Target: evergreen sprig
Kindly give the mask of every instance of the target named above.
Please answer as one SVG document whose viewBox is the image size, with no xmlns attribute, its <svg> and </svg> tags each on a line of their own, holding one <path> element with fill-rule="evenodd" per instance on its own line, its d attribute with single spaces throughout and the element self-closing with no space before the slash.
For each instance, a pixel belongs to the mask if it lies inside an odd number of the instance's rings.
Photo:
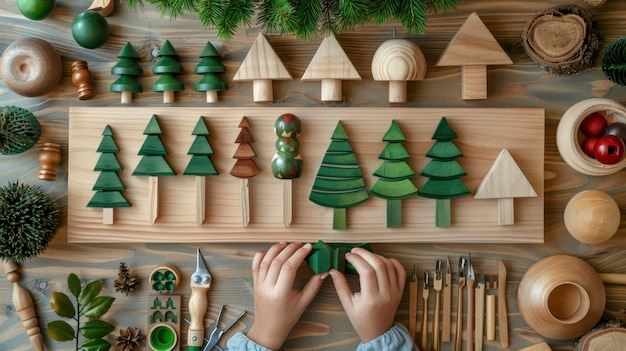
<svg viewBox="0 0 626 351">
<path fill-rule="evenodd" d="M 423 34 L 426 24 L 426 11 L 453 10 L 461 0 L 125 0 L 129 6 L 138 6 L 143 8 L 145 3 L 152 5 L 163 15 L 174 19 L 188 12 L 197 14 L 203 26 L 210 29 L 216 29 L 219 37 L 223 39 L 231 38 L 239 26 L 250 26 L 255 13 L 259 12 L 257 23 L 270 31 L 276 31 L 286 34 L 292 34 L 302 40 L 307 40 L 318 35 L 331 33 L 336 34 L 369 22 L 373 22 L 380 25 L 390 21 L 398 21 L 411 33 Z"/>
</svg>

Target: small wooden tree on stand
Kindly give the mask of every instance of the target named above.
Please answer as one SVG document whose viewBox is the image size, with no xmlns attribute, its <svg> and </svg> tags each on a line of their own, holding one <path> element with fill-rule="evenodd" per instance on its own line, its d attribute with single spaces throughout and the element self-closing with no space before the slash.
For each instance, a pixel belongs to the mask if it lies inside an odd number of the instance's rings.
<svg viewBox="0 0 626 351">
<path fill-rule="evenodd" d="M 346 133 L 340 120 L 331 137 L 331 142 L 322 161 L 316 177 L 309 197 L 310 201 L 322 206 L 333 208 L 333 229 L 347 229 L 346 209 L 357 205 L 367 200 L 369 197 L 358 161 L 350 144 Z"/>
<path fill-rule="evenodd" d="M 142 158 L 132 174 L 134 176 L 149 176 L 148 181 L 149 211 L 149 220 L 150 224 L 154 224 L 158 215 L 158 176 L 172 176 L 176 174 L 165 158 L 168 153 L 160 138 L 162 132 L 156 115 L 153 115 L 146 127 L 143 133 L 146 138 L 138 153 Z"/>
<path fill-rule="evenodd" d="M 135 93 L 143 92 L 143 87 L 135 78 L 143 76 L 143 69 L 138 65 L 139 58 L 138 54 L 128 41 L 123 48 L 118 54 L 119 61 L 111 69 L 111 74 L 116 75 L 120 75 L 120 77 L 111 84 L 110 89 L 113 92 L 121 92 L 121 103 L 126 104 L 132 102 L 132 94 Z"/>
<path fill-rule="evenodd" d="M 206 92 L 206 103 L 213 103 L 218 101 L 217 91 L 229 89 L 227 83 L 217 76 L 216 73 L 222 73 L 226 72 L 226 67 L 221 62 L 221 57 L 219 53 L 211 43 L 208 41 L 199 56 L 201 60 L 195 68 L 194 72 L 197 74 L 204 74 L 203 78 L 195 84 L 195 90 L 198 91 Z"/>
<path fill-rule="evenodd" d="M 275 145 L 277 150 L 272 159 L 272 172 L 275 177 L 282 180 L 283 190 L 283 224 L 287 227 L 291 225 L 292 217 L 292 179 L 300 178 L 303 168 L 303 162 L 302 157 L 299 152 L 299 142 L 297 138 L 301 131 L 301 122 L 295 115 L 286 113 L 282 115 L 276 120 L 274 130 L 278 138 Z"/>
<path fill-rule="evenodd" d="M 102 139 L 96 151 L 101 154 L 93 170 L 101 172 L 92 189 L 96 191 L 92 199 L 88 202 L 87 207 L 103 208 L 103 224 L 114 224 L 114 208 L 127 207 L 131 205 L 122 193 L 126 189 L 117 172 L 124 170 L 116 157 L 116 153 L 120 151 L 114 138 L 112 130 L 108 124 L 102 132 Z"/>
<path fill-rule="evenodd" d="M 435 218 L 435 225 L 438 227 L 445 227 L 450 226 L 451 218 L 450 199 L 460 197 L 470 194 L 470 191 L 460 179 L 460 177 L 465 176 L 465 172 L 455 159 L 463 155 L 452 140 L 457 138 L 456 134 L 449 125 L 445 117 L 442 117 L 432 136 L 435 142 L 425 156 L 432 159 L 424 168 L 420 174 L 421 175 L 429 178 L 423 186 L 418 190 L 418 196 L 436 199 Z"/>
<path fill-rule="evenodd" d="M 210 158 L 214 152 L 209 142 L 208 137 L 210 133 L 202 117 L 201 116 L 192 132 L 195 138 L 188 152 L 192 157 L 182 175 L 192 175 L 196 176 L 196 223 L 199 227 L 205 221 L 206 201 L 206 176 L 210 176 L 219 175 Z"/>
<path fill-rule="evenodd" d="M 402 217 L 401 200 L 412 196 L 416 194 L 418 190 L 409 179 L 416 174 L 405 161 L 411 157 L 402 144 L 407 140 L 394 119 L 382 140 L 388 143 L 377 158 L 384 160 L 383 163 L 377 168 L 373 174 L 379 178 L 370 189 L 370 194 L 386 200 L 387 224 L 387 228 L 399 228 L 402 224 Z"/>
<path fill-rule="evenodd" d="M 237 160 L 231 169 L 230 174 L 240 179 L 240 186 L 242 206 L 242 216 L 243 226 L 247 227 L 250 221 L 249 190 L 248 179 L 258 175 L 261 171 L 254 161 L 257 156 L 250 144 L 255 142 L 248 129 L 250 125 L 246 117 L 243 117 L 239 125 L 241 130 L 236 139 L 235 143 L 239 144 L 233 156 L 233 158 Z"/>
<path fill-rule="evenodd" d="M 159 92 L 163 92 L 163 103 L 172 103 L 175 101 L 174 94 L 175 91 L 184 91 L 184 84 L 175 76 L 183 73 L 183 68 L 179 61 L 177 52 L 167 39 L 159 51 L 158 56 L 159 60 L 153 67 L 153 73 L 161 76 L 153 85 L 153 91 Z"/>
</svg>

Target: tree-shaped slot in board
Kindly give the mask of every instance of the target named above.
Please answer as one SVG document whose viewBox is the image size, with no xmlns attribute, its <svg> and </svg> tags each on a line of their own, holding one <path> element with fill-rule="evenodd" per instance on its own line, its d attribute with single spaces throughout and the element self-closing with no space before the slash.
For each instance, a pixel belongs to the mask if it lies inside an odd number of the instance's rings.
<svg viewBox="0 0 626 351">
<path fill-rule="evenodd" d="M 353 265 L 345 260 L 345 254 L 354 248 L 357 247 L 372 251 L 371 247 L 368 243 L 358 244 L 357 245 L 338 243 L 328 244 L 322 241 L 319 241 L 313 245 L 312 250 L 306 258 L 306 260 L 309 266 L 315 274 L 320 274 L 328 271 L 333 268 L 343 273 L 352 274 L 358 274 Z"/>
<path fill-rule="evenodd" d="M 161 76 L 157 81 L 153 83 L 152 89 L 156 92 L 163 92 L 163 103 L 170 103 L 174 102 L 174 91 L 184 91 L 184 84 L 175 76 L 183 73 L 183 68 L 178 60 L 179 56 L 175 49 L 167 39 L 164 44 L 160 49 L 158 54 L 159 60 L 153 67 L 153 73 Z"/>
<path fill-rule="evenodd" d="M 448 123 L 446 118 L 442 116 L 431 138 L 435 141 L 425 156 L 432 159 L 425 167 L 419 175 L 429 178 L 423 186 L 418 190 L 418 195 L 423 197 L 436 199 L 435 220 L 436 227 L 445 227 L 450 226 L 451 221 L 450 204 L 451 199 L 464 196 L 470 194 L 469 190 L 461 180 L 460 178 L 467 174 L 455 159 L 461 157 L 462 153 L 455 145 L 452 140 L 457 138 L 457 135 Z"/>
<path fill-rule="evenodd" d="M 341 121 L 339 121 L 331 137 L 331 142 L 324 156 L 316 177 L 309 197 L 310 201 L 322 206 L 334 208 L 333 219 L 333 229 L 346 229 L 347 225 L 346 214 L 346 209 L 360 204 L 368 199 L 368 194 L 360 167 Z"/>
<path fill-rule="evenodd" d="M 274 177 L 282 180 L 283 192 L 283 224 L 287 227 L 291 225 L 292 217 L 292 179 L 300 178 L 303 168 L 303 161 L 299 149 L 299 142 L 297 138 L 301 131 L 301 123 L 299 118 L 292 114 L 287 113 L 279 116 L 275 122 L 274 131 L 278 138 L 275 144 L 276 148 L 276 152 L 273 156 L 271 166 Z"/>
<path fill-rule="evenodd" d="M 143 74 L 143 69 L 138 65 L 139 58 L 138 54 L 128 41 L 116 57 L 120 60 L 111 69 L 111 74 L 121 76 L 111 84 L 110 89 L 113 92 L 121 92 L 121 103 L 130 103 L 132 100 L 132 93 L 136 93 L 143 92 L 143 86 L 137 81 L 136 77 L 141 77 Z"/>
<path fill-rule="evenodd" d="M 182 175 L 192 175 L 196 176 L 196 224 L 201 226 L 205 218 L 206 188 L 206 176 L 210 176 L 219 175 L 210 158 L 214 153 L 208 139 L 210 133 L 203 118 L 204 117 L 200 117 L 197 122 L 192 132 L 195 136 L 194 140 L 187 153 L 192 156 L 185 169 Z"/>
<path fill-rule="evenodd" d="M 149 176 L 148 185 L 149 207 L 149 220 L 151 224 L 154 224 L 158 215 L 158 176 L 172 176 L 176 174 L 165 158 L 168 153 L 160 137 L 162 131 L 156 115 L 152 116 L 143 133 L 146 137 L 138 153 L 142 157 L 132 174 L 134 176 Z"/>
<path fill-rule="evenodd" d="M 405 161 L 411 157 L 402 144 L 406 139 L 396 121 L 392 120 L 390 127 L 383 137 L 383 141 L 388 142 L 377 158 L 384 161 L 375 171 L 373 175 L 379 178 L 370 189 L 370 194 L 386 200 L 386 205 L 387 227 L 392 228 L 397 228 L 402 226 L 402 219 L 401 200 L 412 196 L 416 194 L 418 190 L 409 179 L 413 177 L 415 173 Z"/>
<path fill-rule="evenodd" d="M 261 172 L 260 168 L 255 164 L 254 160 L 257 156 L 250 144 L 255 142 L 249 131 L 250 125 L 248 120 L 244 115 L 238 127 L 241 129 L 235 141 L 239 145 L 232 157 L 237 160 L 229 172 L 231 175 L 241 179 L 240 184 L 242 207 L 242 218 L 243 226 L 246 228 L 250 220 L 248 179 L 257 175 Z"/>
<path fill-rule="evenodd" d="M 203 78 L 195 84 L 194 90 L 202 92 L 206 92 L 206 103 L 213 103 L 218 101 L 217 91 L 225 90 L 228 89 L 228 84 L 215 74 L 218 73 L 226 73 L 226 67 L 222 64 L 220 54 L 210 42 L 207 43 L 199 56 L 201 59 L 193 71 L 197 74 L 202 74 Z"/>
<path fill-rule="evenodd" d="M 122 192 L 126 189 L 118 174 L 123 168 L 116 157 L 116 153 L 119 152 L 119 148 L 113 136 L 113 132 L 109 125 L 106 125 L 102 133 L 102 139 L 96 151 L 101 154 L 93 170 L 101 172 L 96 181 L 92 189 L 96 192 L 88 203 L 86 207 L 103 208 L 103 224 L 113 224 L 114 220 L 113 212 L 113 208 L 130 207 L 131 205 Z"/>
</svg>

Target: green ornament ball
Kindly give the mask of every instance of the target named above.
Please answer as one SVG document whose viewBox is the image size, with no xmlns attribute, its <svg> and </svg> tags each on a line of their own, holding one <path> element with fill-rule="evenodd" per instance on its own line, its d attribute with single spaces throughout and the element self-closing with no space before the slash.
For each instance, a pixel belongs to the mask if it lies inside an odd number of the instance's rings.
<svg viewBox="0 0 626 351">
<path fill-rule="evenodd" d="M 15 106 L 5 106 L 0 108 L 0 154 L 12 155 L 21 153 L 31 148 L 39 140 L 41 133 L 41 127 L 37 118 L 29 111 L 23 108 Z"/>
<path fill-rule="evenodd" d="M 26 17 L 32 20 L 41 20 L 51 15 L 56 5 L 56 0 L 17 0 L 17 5 L 19 12 Z"/>
<path fill-rule="evenodd" d="M 81 46 L 88 49 L 95 49 L 105 44 L 109 37 L 109 30 L 108 23 L 102 15 L 96 12 L 86 11 L 88 12 L 83 12 L 76 16 L 72 24 L 71 30 L 75 41 Z"/>
<path fill-rule="evenodd" d="M 19 263 L 36 256 L 44 251 L 56 233 L 59 217 L 58 205 L 39 188 L 14 181 L 0 188 L 0 258 L 5 261 L 13 260 Z"/>
</svg>

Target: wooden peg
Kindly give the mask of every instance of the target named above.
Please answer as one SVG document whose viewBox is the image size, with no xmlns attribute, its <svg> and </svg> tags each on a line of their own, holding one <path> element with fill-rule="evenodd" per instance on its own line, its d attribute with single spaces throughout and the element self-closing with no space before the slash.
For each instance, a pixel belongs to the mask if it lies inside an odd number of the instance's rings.
<svg viewBox="0 0 626 351">
<path fill-rule="evenodd" d="M 492 294 L 488 294 L 490 295 L 486 295 L 486 328 L 487 340 L 491 341 L 495 340 L 496 329 L 495 324 L 496 326 L 496 296 Z"/>
<path fill-rule="evenodd" d="M 8 281 L 13 284 L 13 304 L 15 309 L 20 317 L 23 325 L 26 329 L 33 348 L 37 351 L 44 351 L 43 337 L 40 330 L 32 298 L 28 291 L 19 284 L 19 273 L 17 273 L 19 266 L 16 262 L 12 260 L 3 261 L 3 267 Z"/>
<path fill-rule="evenodd" d="M 92 74 L 89 69 L 86 61 L 81 60 L 73 62 L 72 66 L 72 82 L 78 89 L 78 96 L 79 100 L 85 100 L 90 99 L 96 95 L 93 88 L 93 78 Z"/>
<path fill-rule="evenodd" d="M 41 180 L 56 181 L 56 166 L 60 163 L 61 159 L 60 150 L 60 144 L 54 143 L 44 143 L 41 151 L 38 158 L 40 163 L 39 178 Z"/>
</svg>

